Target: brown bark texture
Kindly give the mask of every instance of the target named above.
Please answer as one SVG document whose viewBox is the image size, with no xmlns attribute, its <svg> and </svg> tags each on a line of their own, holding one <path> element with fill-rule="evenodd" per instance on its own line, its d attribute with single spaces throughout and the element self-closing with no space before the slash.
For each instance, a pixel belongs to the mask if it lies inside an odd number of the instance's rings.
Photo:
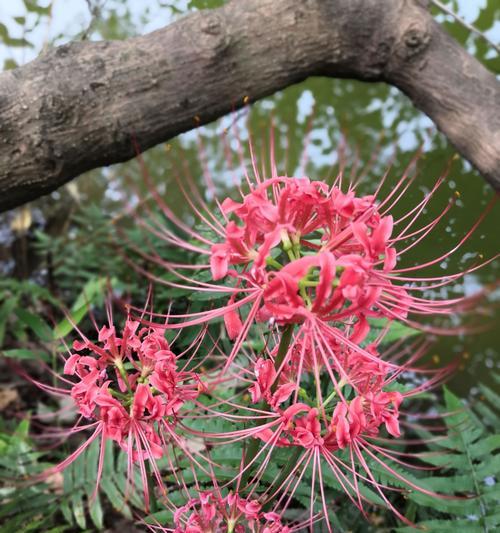
<svg viewBox="0 0 500 533">
<path fill-rule="evenodd" d="M 234 0 L 219 9 L 193 13 L 158 31 L 123 41 L 101 42 L 75 42 L 49 50 L 30 63 L 0 75 L 0 212 L 50 192 L 85 171 L 129 159 L 137 155 L 132 138 L 144 150 L 201 124 L 205 124 L 238 108 L 312 76 L 324 76 L 386 82 L 402 90 L 419 109 L 428 115 L 462 155 L 499 191 L 500 187 L 500 83 L 493 74 L 469 54 L 436 23 L 422 0 Z"/>
</svg>

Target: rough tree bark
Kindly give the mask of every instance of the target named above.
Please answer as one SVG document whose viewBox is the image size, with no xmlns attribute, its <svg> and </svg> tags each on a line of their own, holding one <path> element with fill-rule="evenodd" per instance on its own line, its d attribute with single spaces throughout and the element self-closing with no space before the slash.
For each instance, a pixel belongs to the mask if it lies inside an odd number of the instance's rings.
<svg viewBox="0 0 500 533">
<path fill-rule="evenodd" d="M 194 13 L 161 30 L 121 42 L 76 42 L 50 50 L 29 64 L 0 74 L 0 212 L 47 193 L 87 170 L 129 159 L 136 154 L 130 137 L 134 135 L 142 150 L 241 107 L 247 100 L 254 101 L 312 76 L 327 76 L 386 82 L 402 89 L 415 105 L 430 117 L 464 157 L 469 160 L 496 189 L 500 189 L 500 85 L 496 78 L 447 34 L 433 19 L 422 0 L 234 0 L 217 10 Z"/>
</svg>

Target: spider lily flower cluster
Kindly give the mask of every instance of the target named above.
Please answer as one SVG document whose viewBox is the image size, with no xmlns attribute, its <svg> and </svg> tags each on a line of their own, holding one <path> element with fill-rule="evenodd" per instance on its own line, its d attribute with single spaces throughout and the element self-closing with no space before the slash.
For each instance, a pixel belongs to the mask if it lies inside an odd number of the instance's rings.
<svg viewBox="0 0 500 533">
<path fill-rule="evenodd" d="M 216 201 L 217 211 L 212 210 L 193 186 L 184 198 L 205 229 L 196 231 L 176 216 L 156 190 L 151 191 L 168 223 L 135 213 L 136 221 L 154 235 L 194 256 L 190 263 L 173 263 L 153 250 L 135 249 L 142 257 L 168 270 L 170 281 L 134 266 L 150 280 L 223 298 L 223 305 L 194 312 L 150 313 L 151 320 L 128 318 L 120 337 L 111 324 L 100 329 L 97 342 L 77 341 L 65 365 L 65 373 L 76 378 L 70 393 L 83 417 L 92 421 L 84 428 L 96 428 L 92 438 L 114 439 L 129 456 L 130 465 L 138 462 L 148 498 L 146 462 L 151 461 L 157 485 L 166 489 L 156 459 L 165 458 L 177 484 L 184 489 L 186 503 L 175 508 L 170 502 L 174 532 L 243 531 L 286 533 L 323 520 L 331 532 L 330 515 L 335 505 L 329 492 L 333 482 L 364 515 L 369 504 L 381 503 L 409 524 L 386 494 L 388 490 L 403 491 L 380 482 L 380 471 L 411 489 L 438 496 L 401 472 L 412 452 L 391 446 L 412 423 L 405 417 L 409 400 L 441 382 L 452 368 L 432 369 L 421 362 L 429 343 L 421 338 L 385 342 L 394 322 L 435 332 L 456 332 L 419 323 L 418 317 L 446 316 L 468 309 L 476 298 L 433 299 L 427 296 L 431 290 L 449 285 L 481 265 L 441 277 L 411 276 L 420 269 L 437 264 L 458 248 L 476 228 L 484 214 L 455 248 L 421 265 L 399 268 L 398 259 L 432 232 L 453 204 L 452 200 L 437 218 L 418 227 L 420 216 L 443 179 L 411 210 L 396 220 L 390 213 L 413 181 L 406 173 L 383 200 L 376 194 L 361 196 L 351 184 L 343 189 L 341 173 L 332 185 L 302 177 L 279 176 L 273 164 L 270 177 L 261 177 L 253 160 L 254 177 L 239 189 L 239 198 Z M 189 349 L 175 356 L 164 330 L 177 330 L 180 337 L 192 327 L 201 327 Z M 297 493 L 304 484 L 309 487 L 309 508 L 295 525 L 284 523 Z M 239 446 L 241 459 L 235 471 L 209 455 L 222 446 Z M 188 461 L 196 481 L 190 485 L 173 461 L 168 447 L 173 444 Z M 213 320 L 223 318 L 229 345 L 210 333 Z M 206 451 L 192 452 L 188 439 L 205 439 Z M 271 482 L 265 472 L 274 464 L 281 472 Z M 210 481 L 205 486 L 195 478 L 201 470 Z M 216 473 L 225 468 L 222 485 Z M 408 378 L 420 374 L 418 381 Z"/>
<path fill-rule="evenodd" d="M 256 533 L 291 533 L 292 529 L 281 524 L 281 518 L 278 514 L 262 511 L 262 504 L 257 501 L 243 498 L 237 494 L 229 493 L 224 497 L 217 491 L 200 492 L 198 496 L 190 499 L 186 504 L 176 510 L 174 517 L 174 522 L 176 526 L 175 533 L 204 533 L 210 531 L 234 531 L 234 533 L 244 533 L 249 530 Z"/>
<path fill-rule="evenodd" d="M 203 386 L 199 375 L 195 372 L 179 370 L 176 356 L 171 350 L 162 330 L 151 328 L 139 328 L 139 322 L 128 319 L 124 327 L 121 337 L 116 334 L 115 327 L 102 326 L 98 336 L 99 345 L 87 340 L 74 342 L 73 347 L 75 351 L 67 360 L 64 369 L 65 374 L 77 377 L 78 381 L 71 388 L 71 395 L 80 412 L 85 418 L 97 420 L 104 437 L 116 441 L 135 461 L 139 458 L 150 457 L 160 458 L 163 454 L 161 438 L 153 423 L 157 422 L 158 428 L 170 432 L 177 413 L 185 402 L 195 399 Z"/>
<path fill-rule="evenodd" d="M 196 461 L 189 451 L 182 435 L 177 429 L 179 411 L 206 389 L 199 373 L 191 369 L 193 358 L 197 356 L 202 334 L 198 335 L 187 349 L 191 352 L 190 358 L 183 357 L 185 353 L 175 354 L 165 337 L 164 328 L 142 327 L 140 322 L 127 318 L 121 333 L 117 332 L 112 319 L 111 307 L 108 305 L 108 324 L 101 327 L 97 332 L 97 341 L 92 341 L 80 332 L 81 340 L 75 340 L 64 365 L 64 376 L 60 376 L 64 386 L 52 387 L 37 382 L 43 389 L 56 394 L 71 397 L 80 416 L 75 426 L 66 432 L 66 436 L 82 431 L 93 430 L 92 435 L 73 453 L 59 465 L 43 473 L 43 477 L 62 470 L 75 460 L 96 439 L 100 438 L 100 449 L 96 491 L 102 475 L 105 451 L 107 441 L 115 441 L 128 457 L 128 484 L 134 483 L 133 464 L 139 464 L 145 507 L 149 508 L 150 493 L 148 476 L 153 476 L 161 489 L 166 492 L 156 461 L 164 457 L 169 446 L 175 446 Z M 148 461 L 153 466 L 149 469 L 145 468 Z"/>
<path fill-rule="evenodd" d="M 195 435 L 208 439 L 213 445 L 245 442 L 240 468 L 233 480 L 244 493 L 264 478 L 266 469 L 280 449 L 288 449 L 290 457 L 276 483 L 261 488 L 260 501 L 277 514 L 284 515 L 300 483 L 310 483 L 310 525 L 320 512 L 331 530 L 328 518 L 332 505 L 326 492 L 324 478 L 332 475 L 338 486 L 364 514 L 368 500 L 362 485 L 373 491 L 401 520 L 408 522 L 385 495 L 390 488 L 379 482 L 374 470 L 381 470 L 413 489 L 433 494 L 399 472 L 398 466 L 409 466 L 404 452 L 394 450 L 387 444 L 401 436 L 401 410 L 409 399 L 441 383 L 454 366 L 434 370 L 420 362 L 428 346 L 426 339 L 387 345 L 384 341 L 394 321 L 435 333 L 456 333 L 460 329 L 431 326 L 428 319 L 438 316 L 447 317 L 470 308 L 478 297 L 436 300 L 431 291 L 451 284 L 482 265 L 474 265 L 459 273 L 438 277 L 412 276 L 415 271 L 437 264 L 460 247 L 477 227 L 486 211 L 456 247 L 421 265 L 399 268 L 397 260 L 431 233 L 453 205 L 453 199 L 435 219 L 419 226 L 420 216 L 443 181 L 443 176 L 415 207 L 395 220 L 390 213 L 413 181 L 406 173 L 383 200 L 378 198 L 380 188 L 372 195 L 360 196 L 352 185 L 343 190 L 341 173 L 332 185 L 302 177 L 281 176 L 273 164 L 270 177 L 261 177 L 253 160 L 254 179 L 247 176 L 237 200 L 229 198 L 216 202 L 217 211 L 213 211 L 192 186 L 185 198 L 205 230 L 193 229 L 180 221 L 153 188 L 153 195 L 170 225 L 178 226 L 179 234 L 170 230 L 154 219 L 137 216 L 137 222 L 170 244 L 207 259 L 201 265 L 172 263 L 154 253 L 137 252 L 177 276 L 179 281 L 158 280 L 168 285 L 227 296 L 224 305 L 197 312 L 158 314 L 173 329 L 195 326 L 222 317 L 232 346 L 224 355 L 224 373 L 245 386 L 229 402 L 217 397 L 213 406 L 199 404 L 199 418 L 220 417 L 240 426 L 223 432 L 191 429 Z M 264 345 L 257 353 L 248 348 L 259 334 Z M 197 270 L 209 272 L 213 281 L 190 274 Z M 422 376 L 412 384 L 407 376 Z M 405 427 L 412 424 L 403 418 Z"/>
</svg>

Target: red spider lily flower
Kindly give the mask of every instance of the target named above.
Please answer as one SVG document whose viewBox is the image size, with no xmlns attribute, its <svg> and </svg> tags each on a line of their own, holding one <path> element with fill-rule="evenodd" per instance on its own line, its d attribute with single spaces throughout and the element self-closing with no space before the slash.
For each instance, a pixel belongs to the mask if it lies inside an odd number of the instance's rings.
<svg viewBox="0 0 500 533">
<path fill-rule="evenodd" d="M 223 497 L 216 491 L 200 492 L 197 498 L 192 498 L 183 506 L 177 509 L 174 516 L 175 533 L 203 533 L 212 531 L 243 533 L 248 530 L 263 533 L 288 533 L 292 531 L 289 527 L 283 526 L 278 515 L 263 512 L 261 504 L 256 500 L 250 500 L 242 497 L 237 494 L 230 493 Z"/>
<path fill-rule="evenodd" d="M 73 381 L 61 376 L 61 380 L 70 388 L 52 387 L 33 381 L 46 391 L 72 397 L 80 416 L 75 427 L 67 431 L 67 435 L 92 429 L 93 433 L 79 448 L 63 461 L 42 474 L 41 478 L 61 471 L 74 461 L 95 439 L 101 438 L 96 491 L 101 479 L 107 440 L 115 441 L 128 456 L 128 483 L 132 482 L 132 468 L 136 463 L 140 470 L 146 510 L 150 499 L 146 462 L 150 462 L 152 474 L 165 496 L 165 488 L 156 461 L 168 454 L 168 445 L 174 445 L 199 466 L 203 467 L 189 449 L 185 438 L 178 430 L 178 423 L 182 418 L 184 405 L 196 399 L 205 388 L 199 373 L 189 368 L 199 349 L 203 335 L 203 330 L 182 354 L 176 356 L 164 335 L 164 328 L 141 327 L 139 322 L 127 318 L 120 337 L 117 333 L 108 307 L 109 325 L 98 330 L 98 342 L 93 342 L 80 332 L 82 340 L 73 342 L 73 350 L 65 361 L 64 374 L 71 377 Z M 193 352 L 190 357 L 182 357 L 189 351 Z M 81 424 L 82 419 L 87 419 L 89 423 Z"/>
<path fill-rule="evenodd" d="M 493 202 L 467 234 L 452 250 L 419 266 L 397 269 L 397 260 L 431 232 L 453 205 L 453 199 L 436 219 L 418 229 L 414 229 L 421 214 L 442 182 L 443 177 L 413 210 L 395 220 L 389 213 L 412 182 L 406 173 L 384 200 L 378 200 L 378 194 L 359 196 L 351 183 L 346 191 L 341 190 L 341 174 L 331 186 L 305 177 L 279 176 L 273 163 L 271 176 L 265 180 L 256 172 L 254 182 L 247 176 L 248 192 L 240 191 L 240 202 L 229 198 L 217 203 L 220 213 L 214 214 L 198 193 L 186 194 L 186 199 L 200 220 L 214 235 L 210 238 L 191 228 L 177 217 L 153 188 L 152 193 L 164 215 L 180 232 L 188 235 L 190 240 L 183 240 L 155 219 L 147 222 L 137 214 L 138 223 L 171 244 L 207 257 L 208 263 L 199 265 L 174 263 L 163 259 L 153 250 L 151 254 L 138 250 L 142 257 L 159 264 L 179 277 L 179 283 L 152 278 L 163 283 L 196 291 L 226 293 L 229 299 L 224 306 L 194 313 L 155 315 L 169 320 L 169 329 L 204 323 L 218 317 L 224 318 L 229 338 L 235 341 L 226 365 L 227 369 L 240 349 L 254 321 L 272 321 L 280 325 L 297 324 L 320 343 L 328 336 L 323 351 L 328 354 L 330 340 L 344 344 L 370 359 L 370 354 L 359 346 L 370 330 L 368 319 L 373 318 L 397 319 L 428 331 L 455 333 L 457 328 L 435 328 L 415 321 L 414 316 L 450 316 L 475 304 L 476 298 L 435 299 L 416 295 L 421 292 L 448 285 L 481 265 L 475 265 L 461 273 L 436 277 L 404 277 L 408 273 L 440 262 L 464 243 L 492 206 Z M 182 273 L 182 269 L 211 271 L 213 282 L 225 281 L 223 285 L 200 280 Z"/>
<path fill-rule="evenodd" d="M 273 361 L 268 359 L 259 358 L 255 365 L 255 370 L 256 382 L 249 390 L 253 402 L 256 403 L 263 399 L 274 408 L 283 403 L 289 398 L 296 388 L 295 384 L 290 382 L 279 385 L 275 391 L 271 390 L 276 380 L 277 374 Z"/>
<path fill-rule="evenodd" d="M 192 473 L 194 478 L 187 482 L 180 471 L 179 484 L 185 497 L 185 504 L 178 506 L 172 513 L 174 522 L 170 528 L 159 523 L 155 525 L 147 524 L 150 530 L 177 533 L 243 533 L 250 531 L 257 533 L 291 533 L 304 530 L 305 522 L 296 522 L 285 524 L 281 514 L 267 510 L 269 502 L 255 493 L 256 485 L 244 494 L 237 490 L 228 490 L 221 487 L 218 483 L 215 473 L 211 470 L 210 475 L 213 482 L 212 486 L 204 488 L 194 469 Z"/>
<path fill-rule="evenodd" d="M 434 374 L 420 385 L 409 385 L 404 392 L 389 389 L 404 370 L 389 363 L 401 359 L 405 351 L 412 354 L 410 358 L 412 373 L 418 370 L 414 364 L 425 352 L 426 342 L 418 341 L 399 350 L 391 349 L 383 362 L 376 343 L 367 347 L 374 358 L 380 358 L 377 365 L 371 358 L 364 369 L 361 355 L 356 352 L 344 353 L 343 358 L 348 362 L 352 354 L 352 364 L 345 364 L 347 376 L 342 379 L 337 370 L 335 374 L 336 383 L 326 398 L 317 385 L 325 386 L 329 374 L 320 371 L 314 361 L 301 369 L 301 362 L 307 358 L 295 348 L 288 364 L 279 373 L 276 359 L 279 349 L 266 350 L 265 356 L 253 356 L 253 369 L 239 368 L 238 381 L 248 383 L 247 390 L 253 403 L 259 405 L 253 409 L 246 406 L 243 400 L 238 405 L 226 401 L 225 406 L 233 405 L 235 409 L 217 412 L 217 402 L 213 408 L 198 404 L 200 410 L 206 409 L 209 414 L 239 424 L 234 430 L 218 433 L 206 431 L 192 431 L 196 435 L 229 444 L 246 439 L 262 442 L 254 456 L 245 461 L 232 482 L 244 489 L 242 480 L 248 478 L 248 472 L 252 471 L 253 484 L 259 480 L 277 449 L 287 448 L 291 457 L 288 469 L 276 485 L 265 489 L 263 496 L 273 501 L 273 512 L 283 514 L 289 505 L 298 486 L 308 470 L 312 469 L 311 499 L 319 492 L 325 518 L 332 506 L 325 496 L 324 481 L 325 469 L 329 470 L 353 503 L 364 513 L 366 505 L 371 504 L 360 487 L 372 489 L 401 520 L 409 523 L 387 499 L 384 492 L 401 490 L 378 482 L 373 471 L 375 467 L 382 469 L 412 489 L 439 497 L 443 496 L 421 487 L 412 478 L 398 473 L 397 465 L 411 466 L 400 458 L 400 454 L 385 445 L 390 437 L 396 438 L 401 435 L 400 418 L 410 425 L 399 409 L 403 402 L 441 382 L 450 368 L 431 371 L 425 367 L 420 369 L 423 374 Z M 308 524 L 312 524 L 317 518 L 311 501 L 311 513 Z M 351 383 L 358 383 L 357 392 L 347 390 Z M 415 465 L 418 470 L 428 468 Z M 247 427 L 240 425 L 246 419 Z M 302 398 L 298 399 L 299 388 Z"/>
<path fill-rule="evenodd" d="M 205 258 L 203 264 L 179 264 L 164 259 L 157 253 L 136 249 L 137 253 L 178 277 L 178 281 L 158 279 L 141 269 L 151 279 L 170 286 L 228 295 L 223 305 L 203 311 L 151 315 L 168 321 L 167 330 L 208 323 L 215 318 L 223 318 L 229 339 L 233 342 L 218 383 L 237 381 L 244 389 L 229 399 L 212 390 L 212 405 L 194 400 L 199 412 L 185 418 L 183 428 L 195 435 L 225 443 L 250 441 L 240 470 L 231 481 L 243 491 L 262 476 L 278 448 L 287 448 L 294 455 L 277 482 L 266 488 L 263 495 L 274 503 L 271 511 L 279 514 L 287 509 L 300 483 L 312 472 L 309 525 L 316 520 L 315 502 L 319 500 L 327 528 L 331 532 L 323 478 L 326 467 L 352 502 L 364 513 L 368 499 L 360 486 L 370 489 L 402 520 L 409 523 L 386 497 L 385 490 L 399 490 L 383 485 L 373 471 L 375 465 L 411 488 L 439 497 L 398 472 L 394 465 L 407 463 L 384 443 L 401 436 L 401 406 L 411 397 L 441 382 L 450 368 L 434 371 L 416 364 L 425 352 L 426 342 L 379 350 L 393 319 L 431 331 L 450 333 L 458 329 L 441 329 L 417 322 L 414 317 L 450 316 L 471 306 L 475 298 L 434 299 L 425 292 L 451 284 L 482 265 L 476 265 L 456 274 L 437 277 L 409 277 L 405 274 L 439 263 L 463 244 L 493 206 L 493 201 L 457 246 L 429 262 L 409 268 L 397 268 L 398 259 L 432 232 L 453 204 L 452 200 L 437 218 L 416 229 L 417 222 L 444 178 L 410 211 L 396 219 L 390 213 L 413 181 L 405 174 L 382 201 L 378 198 L 380 188 L 372 195 L 359 195 L 352 183 L 343 191 L 341 173 L 332 185 L 302 177 L 279 176 L 273 162 L 270 177 L 261 177 L 253 158 L 254 181 L 246 175 L 246 189 L 239 188 L 240 198 L 216 201 L 218 212 L 213 212 L 197 191 L 184 196 L 205 229 L 193 229 L 177 217 L 153 188 L 152 194 L 168 222 L 168 227 L 150 211 L 150 220 L 135 214 L 138 223 L 168 243 Z M 223 418 L 239 425 L 223 432 L 189 428 L 189 418 Z M 268 328 L 264 349 L 258 357 L 245 352 L 255 324 Z M 424 376 L 422 383 L 399 391 L 395 381 L 412 372 Z M 370 337 L 373 320 L 383 320 L 385 325 L 374 341 Z M 202 271 L 212 277 L 211 282 L 188 273 Z M 252 408 L 243 398 L 244 394 L 255 404 Z M 179 235 L 169 228 L 176 225 Z"/>
</svg>

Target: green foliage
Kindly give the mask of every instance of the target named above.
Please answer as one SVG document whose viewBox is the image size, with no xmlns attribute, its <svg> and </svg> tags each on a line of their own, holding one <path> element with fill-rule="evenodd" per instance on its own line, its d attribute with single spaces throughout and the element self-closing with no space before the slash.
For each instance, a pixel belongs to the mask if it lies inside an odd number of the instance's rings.
<svg viewBox="0 0 500 533">
<path fill-rule="evenodd" d="M 227 0 L 189 0 L 189 9 L 207 9 L 211 8 L 211 9 L 215 8 L 220 7 L 226 3 L 227 3 Z"/>
<path fill-rule="evenodd" d="M 468 533 L 485 533 L 497 531 L 500 527 L 500 516 L 498 512 L 500 501 L 500 415 L 498 411 L 500 396 L 490 389 L 481 384 L 485 397 L 467 408 L 452 392 L 446 389 L 444 395 L 445 403 L 444 418 L 448 431 L 447 438 L 429 444 L 432 453 L 422 455 L 423 461 L 443 468 L 439 474 L 425 479 L 423 484 L 425 488 L 444 494 L 461 496 L 456 499 L 441 499 L 416 492 L 412 492 L 407 498 L 415 504 L 411 509 L 418 520 L 418 524 L 428 531 L 437 533 L 459 527 Z M 412 528 L 399 528 L 398 531 L 410 532 Z M 428 436 L 421 432 L 423 437 Z"/>
<path fill-rule="evenodd" d="M 55 327 L 51 335 L 57 339 L 64 337 L 70 333 L 81 321 L 87 314 L 91 305 L 103 306 L 106 293 L 117 285 L 116 279 L 108 279 L 102 277 L 98 278 L 91 278 L 84 286 L 82 290 L 72 305 L 69 315 L 59 322 Z"/>
<path fill-rule="evenodd" d="M 21 359 L 49 359 L 48 350 L 53 337 L 51 326 L 41 317 L 47 314 L 47 310 L 52 306 L 60 307 L 60 302 L 53 296 L 49 290 L 30 281 L 20 281 L 8 278 L 0 281 L 0 353 L 5 357 Z M 31 346 L 30 339 L 35 339 Z"/>
<path fill-rule="evenodd" d="M 110 278 L 117 274 L 121 280 L 127 280 L 126 268 L 115 247 L 115 234 L 111 216 L 105 213 L 95 205 L 91 204 L 80 209 L 72 216 L 68 232 L 58 237 L 40 231 L 36 232 L 36 248 L 41 257 L 51 261 L 52 274 L 57 283 L 57 289 L 69 295 L 67 299 L 74 302 L 81 287 L 97 278 Z"/>
<path fill-rule="evenodd" d="M 54 341 L 68 335 L 82 320 L 86 316 L 93 305 L 102 307 L 107 289 L 116 287 L 118 282 L 114 279 L 91 277 L 85 284 L 73 303 L 66 317 L 61 320 L 52 328 L 43 317 L 51 310 L 59 314 L 63 313 L 64 304 L 58 300 L 46 289 L 34 283 L 27 281 L 18 281 L 10 279 L 0 281 L 0 338 L 0 352 L 2 356 L 17 359 L 50 360 L 50 354 L 57 346 Z M 32 349 L 29 344 L 35 345 Z"/>
<path fill-rule="evenodd" d="M 105 506 L 113 508 L 114 512 L 132 520 L 133 508 L 143 511 L 143 503 L 140 495 L 142 488 L 140 476 L 136 475 L 133 480 L 127 483 L 127 457 L 110 442 L 107 442 L 103 466 L 103 475 L 99 485 L 99 491 L 94 493 L 96 488 L 99 454 L 99 440 L 94 441 L 62 474 L 54 474 L 44 482 L 36 482 L 36 475 L 54 465 L 41 460 L 45 455 L 35 450 L 29 436 L 29 421 L 25 418 L 11 434 L 6 427 L 0 427 L 0 499 L 2 503 L 0 510 L 1 533 L 12 533 L 34 531 L 66 531 L 71 528 L 87 531 L 89 526 L 94 530 L 102 530 L 104 526 Z M 62 518 L 66 521 L 66 525 L 61 525 Z"/>
<path fill-rule="evenodd" d="M 390 321 L 384 318 L 369 318 L 370 327 L 370 331 L 365 343 L 367 344 L 374 341 L 379 335 L 384 334 L 382 344 L 389 344 L 399 340 L 406 339 L 415 336 L 420 335 L 422 332 L 403 323 L 396 320 Z"/>
<path fill-rule="evenodd" d="M 0 39 L 5 45 L 10 46 L 20 47 L 29 46 L 34 46 L 24 38 L 15 38 L 10 36 L 8 29 L 4 24 L 0 23 Z M 22 18 L 18 21 L 22 22 Z"/>
<path fill-rule="evenodd" d="M 142 276 L 135 271 L 129 261 L 133 260 L 136 265 L 146 269 L 159 276 L 165 276 L 164 269 L 151 269 L 146 256 L 154 252 L 163 254 L 174 260 L 185 256 L 169 247 L 160 238 L 152 236 L 145 237 L 144 230 L 124 219 L 124 215 L 114 218 L 112 214 L 106 213 L 93 203 L 76 211 L 69 221 L 68 232 L 57 237 L 52 236 L 40 231 L 36 231 L 36 248 L 43 266 L 51 271 L 56 290 L 60 293 L 63 300 L 72 306 L 72 311 L 77 319 L 83 312 L 83 308 L 89 303 L 101 306 L 103 294 L 111 288 L 121 293 L 125 293 L 138 302 L 146 300 L 147 287 Z M 66 323 L 61 325 L 60 337 L 72 329 Z M 170 298 L 170 294 L 164 293 Z"/>
<path fill-rule="evenodd" d="M 90 520 L 95 528 L 99 530 L 103 529 L 103 501 L 108 501 L 115 511 L 128 519 L 132 519 L 132 506 L 143 511 L 143 503 L 140 496 L 142 484 L 139 476 L 137 476 L 127 484 L 127 459 L 124 453 L 116 450 L 112 442 L 107 441 L 103 466 L 103 475 L 97 487 L 97 477 L 100 448 L 100 440 L 95 440 L 64 472 L 64 495 L 68 497 L 61 506 L 61 510 L 68 523 L 86 529 Z"/>
<path fill-rule="evenodd" d="M 29 437 L 29 422 L 27 418 L 21 422 L 12 433 L 8 433 L 8 428 L 0 427 L 0 477 L 2 481 L 0 489 L 0 498 L 2 502 L 0 509 L 0 520 L 2 533 L 12 533 L 34 531 L 45 531 L 55 524 L 54 520 L 58 507 L 58 497 L 48 483 L 28 484 L 23 486 L 24 481 L 36 475 L 48 464 L 41 462 L 42 454 L 34 450 Z M 61 531 L 68 529 L 64 527 Z"/>
<path fill-rule="evenodd" d="M 25 14 L 20 16 L 13 16 L 10 20 L 6 20 L 7 24 L 0 22 L 0 44 L 9 47 L 10 51 L 14 49 L 19 50 L 31 50 L 36 48 L 36 44 L 30 35 L 33 32 L 50 17 L 52 9 L 52 2 L 41 1 L 37 0 L 23 0 Z M 7 70 L 15 68 L 19 66 L 17 60 L 13 57 L 4 58 L 3 70 Z"/>
</svg>

